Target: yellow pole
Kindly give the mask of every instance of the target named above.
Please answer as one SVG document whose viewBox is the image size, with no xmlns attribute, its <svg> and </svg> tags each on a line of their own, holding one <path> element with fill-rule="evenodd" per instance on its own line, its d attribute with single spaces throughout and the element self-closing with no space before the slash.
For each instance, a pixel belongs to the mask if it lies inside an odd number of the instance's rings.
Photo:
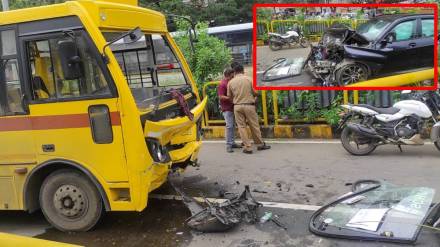
<svg viewBox="0 0 440 247">
<path fill-rule="evenodd" d="M 353 103 L 355 104 L 359 104 L 359 92 L 358 90 L 354 90 L 353 93 Z"/>
<path fill-rule="evenodd" d="M 277 92 L 278 91 L 274 90 L 272 92 L 273 100 L 272 98 L 273 102 L 274 124 L 277 125 L 278 125 L 279 116 L 278 107 L 278 103 Z"/>
<path fill-rule="evenodd" d="M 264 126 L 268 126 L 268 122 L 267 107 L 267 95 L 266 90 L 263 90 L 262 93 L 262 106 L 263 116 Z"/>
<path fill-rule="evenodd" d="M 345 90 L 343 92 L 343 100 L 344 104 L 348 104 L 349 102 L 348 92 L 349 91 Z"/>
</svg>

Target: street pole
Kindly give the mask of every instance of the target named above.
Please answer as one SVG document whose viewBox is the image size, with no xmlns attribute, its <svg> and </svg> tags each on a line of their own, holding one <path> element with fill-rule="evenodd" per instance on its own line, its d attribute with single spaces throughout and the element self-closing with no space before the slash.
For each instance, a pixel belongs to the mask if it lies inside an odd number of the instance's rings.
<svg viewBox="0 0 440 247">
<path fill-rule="evenodd" d="M 9 0 L 2 0 L 2 10 L 4 11 L 8 11 L 9 9 Z"/>
</svg>

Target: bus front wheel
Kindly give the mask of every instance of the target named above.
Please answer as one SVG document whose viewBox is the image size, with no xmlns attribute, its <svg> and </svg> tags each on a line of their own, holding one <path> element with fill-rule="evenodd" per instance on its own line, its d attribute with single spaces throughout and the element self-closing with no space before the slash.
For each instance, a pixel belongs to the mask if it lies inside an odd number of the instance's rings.
<svg viewBox="0 0 440 247">
<path fill-rule="evenodd" d="M 103 203 L 101 197 L 94 184 L 86 177 L 81 173 L 77 171 L 68 169 L 62 169 L 50 174 L 44 181 L 41 188 L 39 198 L 42 211 L 45 217 L 53 226 L 62 231 L 87 231 L 94 227 L 102 216 L 103 210 Z"/>
</svg>

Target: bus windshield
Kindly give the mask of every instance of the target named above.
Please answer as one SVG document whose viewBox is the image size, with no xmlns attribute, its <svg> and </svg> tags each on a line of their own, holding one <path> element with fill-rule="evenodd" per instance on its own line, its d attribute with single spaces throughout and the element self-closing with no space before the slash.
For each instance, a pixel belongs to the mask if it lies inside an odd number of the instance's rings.
<svg viewBox="0 0 440 247">
<path fill-rule="evenodd" d="M 119 64 L 121 69 L 125 76 L 137 104 L 139 108 L 148 108 L 144 103 L 150 99 L 158 97 L 160 93 L 163 89 L 180 88 L 188 85 L 188 80 L 176 55 L 165 36 L 157 34 L 145 34 L 139 41 L 132 43 L 128 40 L 123 38 L 114 43 L 110 47 L 116 58 Z M 118 32 L 104 32 L 103 34 L 107 41 L 112 41 L 123 33 Z"/>
</svg>

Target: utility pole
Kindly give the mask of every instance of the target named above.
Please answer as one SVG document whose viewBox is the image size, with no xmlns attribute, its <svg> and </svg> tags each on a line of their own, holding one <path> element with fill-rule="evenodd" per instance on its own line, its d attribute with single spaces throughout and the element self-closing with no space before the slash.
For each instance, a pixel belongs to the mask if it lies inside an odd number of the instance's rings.
<svg viewBox="0 0 440 247">
<path fill-rule="evenodd" d="M 1 0 L 2 2 L 2 10 L 4 11 L 8 11 L 9 9 L 9 0 Z"/>
</svg>

